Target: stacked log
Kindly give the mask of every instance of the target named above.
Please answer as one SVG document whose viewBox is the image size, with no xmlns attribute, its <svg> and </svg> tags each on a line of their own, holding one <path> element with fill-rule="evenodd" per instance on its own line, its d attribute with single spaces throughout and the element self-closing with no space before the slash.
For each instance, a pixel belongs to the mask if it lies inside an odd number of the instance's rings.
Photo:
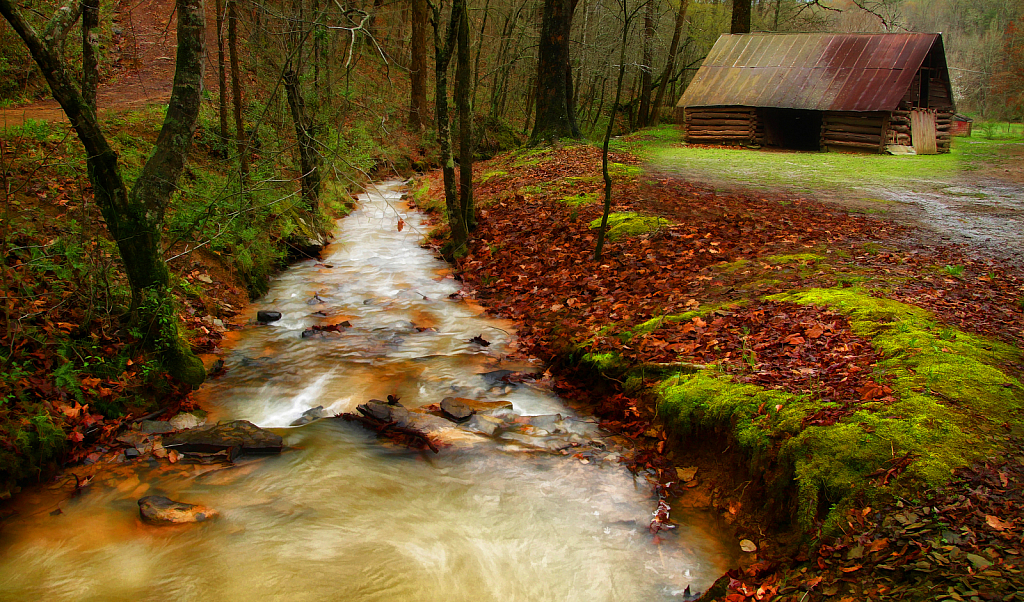
<svg viewBox="0 0 1024 602">
<path fill-rule="evenodd" d="M 890 141 L 895 140 L 893 143 L 907 146 L 912 146 L 912 138 L 910 112 L 906 110 L 896 110 L 891 113 L 889 129 L 891 133 L 889 137 Z"/>
<path fill-rule="evenodd" d="M 888 140 L 888 130 L 889 124 L 888 113 L 882 112 L 826 112 L 822 118 L 821 143 L 822 150 L 856 151 L 870 151 L 878 153 L 882 152 Z"/>
<path fill-rule="evenodd" d="M 952 123 L 953 113 L 950 111 L 938 111 L 936 114 L 936 138 L 937 148 L 939 153 L 946 153 L 950 151 L 952 136 Z"/>
<path fill-rule="evenodd" d="M 756 111 L 753 107 L 694 107 L 685 109 L 686 142 L 708 144 L 745 144 L 754 142 L 757 124 Z"/>
</svg>

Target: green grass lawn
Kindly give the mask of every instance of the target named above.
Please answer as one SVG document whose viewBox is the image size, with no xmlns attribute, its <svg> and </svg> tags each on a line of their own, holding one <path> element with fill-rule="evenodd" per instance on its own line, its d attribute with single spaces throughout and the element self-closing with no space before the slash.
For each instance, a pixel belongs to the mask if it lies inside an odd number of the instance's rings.
<svg viewBox="0 0 1024 602">
<path fill-rule="evenodd" d="M 617 148 L 640 154 L 648 160 L 652 169 L 683 175 L 716 184 L 731 184 L 756 189 L 786 190 L 797 193 L 861 191 L 858 196 L 871 197 L 870 191 L 879 188 L 925 191 L 945 188 L 968 173 L 1009 160 L 1004 154 L 1004 146 L 1024 143 L 1024 138 L 1012 135 L 1008 138 L 988 138 L 983 131 L 976 131 L 972 138 L 955 138 L 951 153 L 928 156 L 898 156 L 832 152 L 828 153 L 794 151 L 691 147 L 683 145 L 681 129 L 672 124 L 639 132 L 616 141 Z"/>
</svg>

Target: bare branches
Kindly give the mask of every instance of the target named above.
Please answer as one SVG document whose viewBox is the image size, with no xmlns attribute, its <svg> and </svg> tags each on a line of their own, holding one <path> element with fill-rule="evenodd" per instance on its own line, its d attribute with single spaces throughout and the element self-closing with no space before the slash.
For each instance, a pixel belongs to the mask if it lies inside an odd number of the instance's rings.
<svg viewBox="0 0 1024 602">
<path fill-rule="evenodd" d="M 903 16 L 901 8 L 903 0 L 853 0 L 853 3 L 862 10 L 878 18 L 886 32 L 892 32 L 898 30 L 905 30 L 903 23 Z"/>
</svg>

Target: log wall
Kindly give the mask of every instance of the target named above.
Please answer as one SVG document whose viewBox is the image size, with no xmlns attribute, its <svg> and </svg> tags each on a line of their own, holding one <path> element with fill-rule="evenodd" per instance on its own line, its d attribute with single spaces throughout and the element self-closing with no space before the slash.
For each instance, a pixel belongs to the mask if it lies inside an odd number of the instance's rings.
<svg viewBox="0 0 1024 602">
<path fill-rule="evenodd" d="M 820 146 L 824 150 L 883 152 L 888 141 L 886 135 L 889 126 L 890 118 L 889 113 L 883 112 L 834 112 L 830 111 L 824 113 L 822 120 L 821 137 Z"/>
<path fill-rule="evenodd" d="M 685 109 L 684 113 L 686 141 L 690 143 L 705 144 L 749 144 L 755 142 L 757 131 L 757 122 L 756 109 L 749 107 L 695 107 Z"/>
</svg>

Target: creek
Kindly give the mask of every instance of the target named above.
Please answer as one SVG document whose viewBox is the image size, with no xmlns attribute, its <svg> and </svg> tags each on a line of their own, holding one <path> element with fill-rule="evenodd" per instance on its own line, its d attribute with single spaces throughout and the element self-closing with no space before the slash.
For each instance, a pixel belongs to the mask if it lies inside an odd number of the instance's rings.
<svg viewBox="0 0 1024 602">
<path fill-rule="evenodd" d="M 577 415 L 544 386 L 545 378 L 506 383 L 496 371 L 543 372 L 543 366 L 507 358 L 516 348 L 512 324 L 486 316 L 480 307 L 454 297 L 460 289 L 444 263 L 419 246 L 424 218 L 403 203 L 401 181 L 371 186 L 353 213 L 338 222 L 337 241 L 326 249 L 323 260 L 299 262 L 276 279 L 269 293 L 238 317 L 249 324 L 223 342 L 226 373 L 209 381 L 197 394 L 212 420 L 245 419 L 283 435 L 287 448 L 279 457 L 242 457 L 232 465 L 146 459 L 121 462 L 102 472 L 77 498 L 40 486 L 23 494 L 16 514 L 0 530 L 0 598 L 14 600 L 170 600 L 627 601 L 681 600 L 686 587 L 703 591 L 734 562 L 737 545 L 709 514 L 674 512 L 677 529 L 665 532 L 657 543 L 647 529 L 657 502 L 646 479 L 634 477 L 617 462 L 616 446 L 585 417 Z M 551 426 L 485 436 L 457 428 L 446 432 L 440 453 L 418 452 L 384 442 L 358 424 L 328 417 L 296 428 L 288 426 L 311 407 L 322 406 L 330 414 L 355 411 L 356 404 L 393 394 L 409 408 L 436 403 L 446 396 L 507 401 L 523 416 L 556 415 Z M 137 500 L 148 494 L 217 508 L 221 516 L 199 524 L 155 528 L 139 521 Z M 281 311 L 282 320 L 261 326 L 253 319 L 259 309 Z M 303 330 L 347 322 L 352 326 L 303 338 Z M 469 341 L 478 335 L 490 342 L 488 347 Z"/>
</svg>

